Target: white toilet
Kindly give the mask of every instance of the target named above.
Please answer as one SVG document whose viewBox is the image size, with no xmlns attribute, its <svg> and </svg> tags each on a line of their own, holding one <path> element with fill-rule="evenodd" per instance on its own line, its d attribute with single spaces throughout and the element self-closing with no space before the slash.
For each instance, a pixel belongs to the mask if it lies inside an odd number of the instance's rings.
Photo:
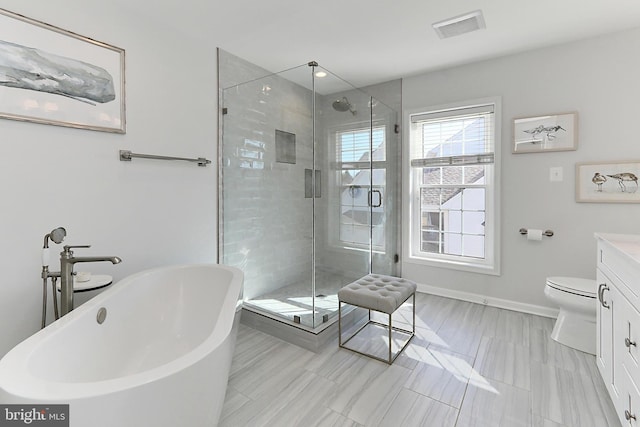
<svg viewBox="0 0 640 427">
<path fill-rule="evenodd" d="M 595 280 L 570 277 L 547 277 L 544 294 L 561 309 L 550 337 L 560 343 L 581 351 L 592 354 L 596 352 L 596 291 L 597 286 Z"/>
</svg>

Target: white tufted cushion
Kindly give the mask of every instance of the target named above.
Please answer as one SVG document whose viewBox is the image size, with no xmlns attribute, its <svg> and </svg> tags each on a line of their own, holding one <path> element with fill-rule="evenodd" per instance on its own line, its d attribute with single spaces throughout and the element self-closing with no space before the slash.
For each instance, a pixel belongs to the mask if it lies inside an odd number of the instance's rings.
<svg viewBox="0 0 640 427">
<path fill-rule="evenodd" d="M 337 292 L 339 300 L 345 303 L 355 305 L 390 314 L 394 312 L 400 305 L 416 291 L 417 286 L 415 282 L 409 280 L 396 277 L 374 274 L 370 274 L 354 282 L 345 286 Z"/>
</svg>

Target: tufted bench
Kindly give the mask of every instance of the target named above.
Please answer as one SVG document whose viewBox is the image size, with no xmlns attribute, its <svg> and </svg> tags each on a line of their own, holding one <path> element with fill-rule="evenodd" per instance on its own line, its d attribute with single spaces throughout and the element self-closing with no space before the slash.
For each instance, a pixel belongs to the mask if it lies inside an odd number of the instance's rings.
<svg viewBox="0 0 640 427">
<path fill-rule="evenodd" d="M 415 282 L 397 277 L 374 274 L 370 274 L 345 286 L 338 291 L 339 307 L 339 347 L 347 349 L 390 364 L 394 361 L 409 343 L 415 332 L 415 294 L 417 286 Z M 374 324 L 387 327 L 389 335 L 389 350 L 387 359 L 379 357 L 350 348 L 344 345 L 370 324 Z M 342 303 L 368 309 L 368 321 L 345 341 L 342 340 Z M 411 297 L 413 297 L 413 318 L 411 331 L 392 326 L 392 314 Z M 392 350 L 392 331 L 408 334 L 408 338 L 400 350 L 393 355 Z M 388 314 L 388 324 L 372 321 L 371 316 L 371 310 Z"/>
</svg>

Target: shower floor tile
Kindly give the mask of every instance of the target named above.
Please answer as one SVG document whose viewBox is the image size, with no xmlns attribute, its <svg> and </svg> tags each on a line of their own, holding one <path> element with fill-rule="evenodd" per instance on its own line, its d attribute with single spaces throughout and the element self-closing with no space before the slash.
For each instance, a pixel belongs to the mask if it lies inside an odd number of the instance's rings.
<svg viewBox="0 0 640 427">
<path fill-rule="evenodd" d="M 337 292 L 345 285 L 359 279 L 326 272 L 322 272 L 316 277 L 315 308 L 312 296 L 311 283 L 293 284 L 248 300 L 244 302 L 246 308 L 253 308 L 271 313 L 276 313 L 281 317 L 293 322 L 295 321 L 295 317 L 299 317 L 301 324 L 313 328 L 315 319 L 315 326 L 321 325 L 325 315 L 330 319 L 338 315 L 338 303 Z"/>
</svg>

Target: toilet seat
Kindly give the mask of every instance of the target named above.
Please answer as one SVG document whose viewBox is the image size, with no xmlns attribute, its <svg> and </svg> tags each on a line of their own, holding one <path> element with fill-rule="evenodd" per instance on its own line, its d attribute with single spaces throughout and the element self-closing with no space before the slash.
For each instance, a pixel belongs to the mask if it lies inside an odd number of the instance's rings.
<svg viewBox="0 0 640 427">
<path fill-rule="evenodd" d="M 565 292 L 588 298 L 596 298 L 595 280 L 570 277 L 548 277 L 546 281 L 547 286 L 563 292 Z"/>
</svg>

